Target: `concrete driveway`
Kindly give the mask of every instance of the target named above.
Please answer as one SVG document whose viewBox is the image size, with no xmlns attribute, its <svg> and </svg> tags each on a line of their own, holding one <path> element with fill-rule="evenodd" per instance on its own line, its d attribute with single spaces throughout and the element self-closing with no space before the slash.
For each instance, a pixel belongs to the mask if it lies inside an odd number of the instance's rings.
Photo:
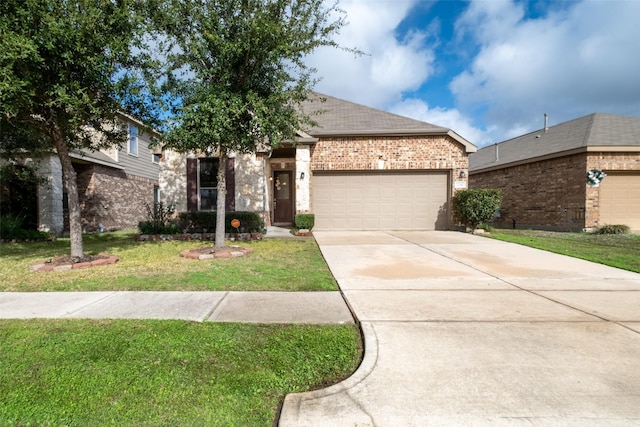
<svg viewBox="0 0 640 427">
<path fill-rule="evenodd" d="M 526 247 L 457 232 L 315 232 L 315 237 L 350 306 L 360 320 L 365 338 L 365 358 L 356 373 L 347 380 L 328 389 L 286 396 L 279 426 L 449 426 L 453 425 L 618 426 L 640 425 L 640 275 Z"/>
</svg>

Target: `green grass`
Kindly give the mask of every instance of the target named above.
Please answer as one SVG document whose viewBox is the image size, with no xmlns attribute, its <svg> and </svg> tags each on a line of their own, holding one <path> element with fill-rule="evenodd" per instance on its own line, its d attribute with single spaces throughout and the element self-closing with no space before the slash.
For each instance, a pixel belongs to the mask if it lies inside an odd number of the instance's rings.
<svg viewBox="0 0 640 427">
<path fill-rule="evenodd" d="M 320 326 L 195 323 L 182 321 L 82 320 L 2 320 L 0 324 L 0 420 L 1 426 L 155 426 L 159 425 L 220 426 L 271 426 L 276 419 L 279 406 L 287 393 L 304 391 L 336 382 L 348 376 L 356 367 L 360 357 L 360 337 L 354 325 Z"/>
<path fill-rule="evenodd" d="M 133 233 L 112 233 L 85 235 L 85 252 L 93 254 L 107 253 L 121 257 L 117 264 L 73 271 L 37 273 L 30 271 L 30 265 L 36 262 L 69 254 L 69 239 L 61 239 L 51 242 L 27 243 L 0 243 L 0 273 L 4 279 L 0 282 L 0 291 L 83 291 L 116 290 L 192 291 L 219 290 L 258 291 L 262 290 L 281 291 L 316 291 L 337 290 L 337 285 L 313 239 L 267 239 L 260 241 L 236 243 L 254 248 L 254 253 L 241 258 L 209 260 L 203 261 L 183 258 L 178 255 L 181 251 L 201 246 L 211 246 L 211 243 L 170 241 L 162 242 L 134 242 Z"/>
<path fill-rule="evenodd" d="M 640 235 L 602 235 L 586 233 L 551 232 L 547 231 L 527 230 L 496 229 L 492 231 L 489 237 L 501 240 L 520 244 L 557 253 L 587 260 L 631 271 L 640 273 Z"/>
</svg>

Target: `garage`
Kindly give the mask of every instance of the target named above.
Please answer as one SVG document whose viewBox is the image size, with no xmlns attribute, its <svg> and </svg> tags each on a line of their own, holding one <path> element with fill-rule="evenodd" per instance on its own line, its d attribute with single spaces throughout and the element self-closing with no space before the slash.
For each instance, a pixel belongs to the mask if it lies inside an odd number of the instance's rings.
<svg viewBox="0 0 640 427">
<path fill-rule="evenodd" d="M 314 171 L 313 175 L 312 190 L 313 211 L 315 215 L 315 230 L 424 230 L 445 229 L 449 227 L 448 213 L 449 171 L 382 171 L 330 172 Z"/>
<path fill-rule="evenodd" d="M 633 230 L 640 230 L 640 173 L 605 172 L 608 174 L 601 183 L 599 188 L 600 208 L 600 225 L 613 224 L 623 224 L 628 226 Z"/>
</svg>

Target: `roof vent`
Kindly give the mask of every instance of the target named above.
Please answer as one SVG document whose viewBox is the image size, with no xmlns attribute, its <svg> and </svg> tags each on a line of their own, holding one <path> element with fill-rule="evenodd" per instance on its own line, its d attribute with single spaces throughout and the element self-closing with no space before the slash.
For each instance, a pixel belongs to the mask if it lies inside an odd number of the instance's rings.
<svg viewBox="0 0 640 427">
<path fill-rule="evenodd" d="M 544 113 L 544 133 L 547 133 L 548 129 L 548 114 L 546 113 Z"/>
</svg>

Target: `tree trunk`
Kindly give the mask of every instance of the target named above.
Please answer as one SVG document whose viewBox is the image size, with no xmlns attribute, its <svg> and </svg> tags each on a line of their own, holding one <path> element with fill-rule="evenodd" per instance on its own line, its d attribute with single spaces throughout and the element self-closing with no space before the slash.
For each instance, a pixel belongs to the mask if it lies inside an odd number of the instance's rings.
<svg viewBox="0 0 640 427">
<path fill-rule="evenodd" d="M 77 185 L 77 176 L 72 164 L 68 148 L 63 136 L 60 132 L 53 132 L 52 138 L 56 148 L 59 159 L 61 163 L 64 187 L 67 191 L 69 218 L 71 257 L 76 258 L 84 257 L 81 215 Z"/>
<path fill-rule="evenodd" d="M 219 164 L 217 178 L 217 192 L 216 215 L 215 247 L 220 248 L 225 246 L 225 230 L 226 196 L 226 168 L 228 153 L 226 148 L 220 145 L 219 156 Z"/>
</svg>

